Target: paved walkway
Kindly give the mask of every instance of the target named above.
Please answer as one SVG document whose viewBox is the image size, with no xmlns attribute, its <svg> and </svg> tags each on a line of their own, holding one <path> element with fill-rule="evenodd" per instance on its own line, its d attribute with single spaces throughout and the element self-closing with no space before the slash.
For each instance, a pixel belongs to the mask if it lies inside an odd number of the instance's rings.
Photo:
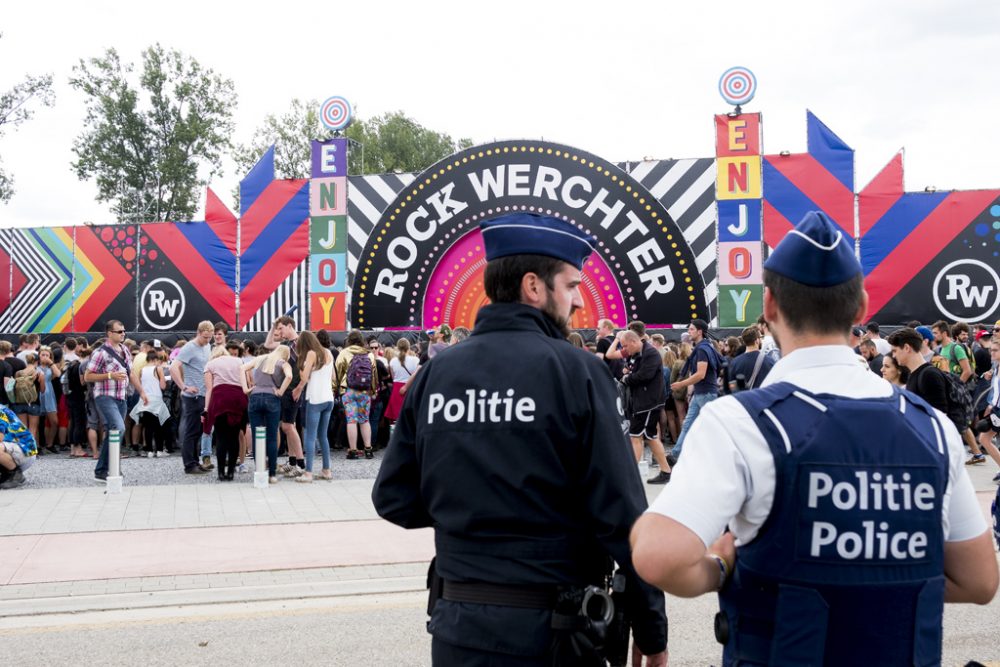
<svg viewBox="0 0 1000 667">
<path fill-rule="evenodd" d="M 181 604 L 333 596 L 423 589 L 427 564 L 433 554 L 433 533 L 429 530 L 406 531 L 377 518 L 370 500 L 373 479 L 298 484 L 286 482 L 260 490 L 246 484 L 222 484 L 126 487 L 121 494 L 108 495 L 102 487 L 59 489 L 22 489 L 0 492 L 0 618 L 34 614 Z M 985 514 L 995 491 L 992 464 L 969 470 Z M 648 486 L 647 495 L 651 502 L 663 487 Z"/>
</svg>

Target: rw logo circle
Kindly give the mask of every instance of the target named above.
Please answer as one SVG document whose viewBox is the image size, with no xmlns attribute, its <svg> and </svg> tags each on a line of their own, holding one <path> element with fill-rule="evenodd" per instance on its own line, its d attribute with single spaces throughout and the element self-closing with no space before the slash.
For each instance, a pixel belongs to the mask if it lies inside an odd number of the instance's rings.
<svg viewBox="0 0 1000 667">
<path fill-rule="evenodd" d="M 943 315 L 954 321 L 978 322 L 990 319 L 1000 304 L 1000 277 L 994 269 L 985 263 L 974 259 L 961 259 L 949 263 L 938 273 L 934 281 L 932 292 L 934 303 Z"/>
<path fill-rule="evenodd" d="M 173 280 L 166 278 L 157 278 L 149 283 L 142 292 L 140 300 L 140 310 L 142 318 L 152 329 L 159 330 L 171 329 L 179 323 L 184 314 L 186 304 L 184 294 L 179 285 Z"/>
</svg>

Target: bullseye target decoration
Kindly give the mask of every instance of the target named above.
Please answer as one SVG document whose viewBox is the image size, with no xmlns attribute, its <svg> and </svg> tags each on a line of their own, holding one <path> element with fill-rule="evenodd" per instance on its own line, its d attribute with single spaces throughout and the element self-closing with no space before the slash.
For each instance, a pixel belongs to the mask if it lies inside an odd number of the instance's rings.
<svg viewBox="0 0 1000 667">
<path fill-rule="evenodd" d="M 750 102 L 756 91 L 757 84 L 755 76 L 748 68 L 737 66 L 726 70 L 719 79 L 719 91 L 724 100 L 728 103 L 737 106 Z"/>
<path fill-rule="evenodd" d="M 352 119 L 352 108 L 349 102 L 345 98 L 338 96 L 332 96 L 323 102 L 320 112 L 320 119 L 324 126 L 330 130 L 337 131 L 345 129 L 350 123 Z"/>
</svg>

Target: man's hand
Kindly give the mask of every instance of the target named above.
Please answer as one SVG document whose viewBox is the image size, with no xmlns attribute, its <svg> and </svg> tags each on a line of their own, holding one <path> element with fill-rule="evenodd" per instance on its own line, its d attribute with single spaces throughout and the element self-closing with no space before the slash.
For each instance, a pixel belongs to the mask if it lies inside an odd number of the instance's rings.
<svg viewBox="0 0 1000 667">
<path fill-rule="evenodd" d="M 684 388 L 685 386 L 682 381 L 678 381 L 670 384 L 671 391 L 675 391 Z"/>
<path fill-rule="evenodd" d="M 183 390 L 185 393 L 189 393 L 193 395 L 197 395 L 197 388 L 196 388 L 192 386 L 185 385 Z"/>
<path fill-rule="evenodd" d="M 665 667 L 668 663 L 668 650 L 652 655 L 646 657 L 645 667 Z M 642 659 L 643 655 L 637 645 L 633 641 L 632 652 L 632 667 L 643 667 Z"/>
<path fill-rule="evenodd" d="M 708 552 L 723 558 L 728 568 L 729 576 L 731 576 L 735 565 L 736 554 L 735 550 L 734 535 L 730 532 L 725 532 L 709 547 Z"/>
</svg>

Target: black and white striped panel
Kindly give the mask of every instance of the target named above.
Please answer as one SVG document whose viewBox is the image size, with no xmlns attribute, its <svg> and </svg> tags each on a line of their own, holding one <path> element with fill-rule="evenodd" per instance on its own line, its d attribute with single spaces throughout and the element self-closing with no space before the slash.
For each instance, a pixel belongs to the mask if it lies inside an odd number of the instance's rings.
<svg viewBox="0 0 1000 667">
<path fill-rule="evenodd" d="M 348 196 L 348 247 L 347 252 L 348 274 L 348 285 L 352 285 L 357 264 L 368 238 L 384 211 L 395 198 L 398 192 L 413 181 L 416 175 L 412 173 L 403 173 L 349 177 Z"/>
<path fill-rule="evenodd" d="M 8 305 L 0 314 L 0 332 L 6 333 L 11 332 L 10 324 L 11 300 L 13 268 L 12 229 L 0 229 L 0 246 L 11 260 L 4 275 L 0 276 L 0 288 L 5 294 Z"/>
<path fill-rule="evenodd" d="M 273 324 L 274 320 L 283 315 L 294 305 L 298 304 L 298 308 L 292 316 L 295 320 L 297 330 L 304 330 L 308 328 L 308 307 L 309 303 L 308 284 L 308 260 L 303 260 L 279 286 L 276 290 L 242 327 L 240 331 L 249 332 L 259 332 L 268 331 Z M 241 323 L 244 318 L 241 313 Z"/>
<path fill-rule="evenodd" d="M 630 175 L 638 181 L 662 203 L 681 230 L 695 255 L 697 267 L 703 277 L 706 287 L 706 298 L 713 321 L 717 318 L 718 282 L 717 251 L 717 211 L 715 200 L 716 169 L 714 158 L 649 161 L 628 164 Z"/>
<path fill-rule="evenodd" d="M 24 332 L 32 317 L 57 288 L 60 283 L 60 276 L 36 247 L 32 241 L 28 230 L 13 230 L 13 238 L 11 258 L 17 265 L 26 278 L 26 284 L 14 299 L 10 309 L 7 332 Z"/>
</svg>

